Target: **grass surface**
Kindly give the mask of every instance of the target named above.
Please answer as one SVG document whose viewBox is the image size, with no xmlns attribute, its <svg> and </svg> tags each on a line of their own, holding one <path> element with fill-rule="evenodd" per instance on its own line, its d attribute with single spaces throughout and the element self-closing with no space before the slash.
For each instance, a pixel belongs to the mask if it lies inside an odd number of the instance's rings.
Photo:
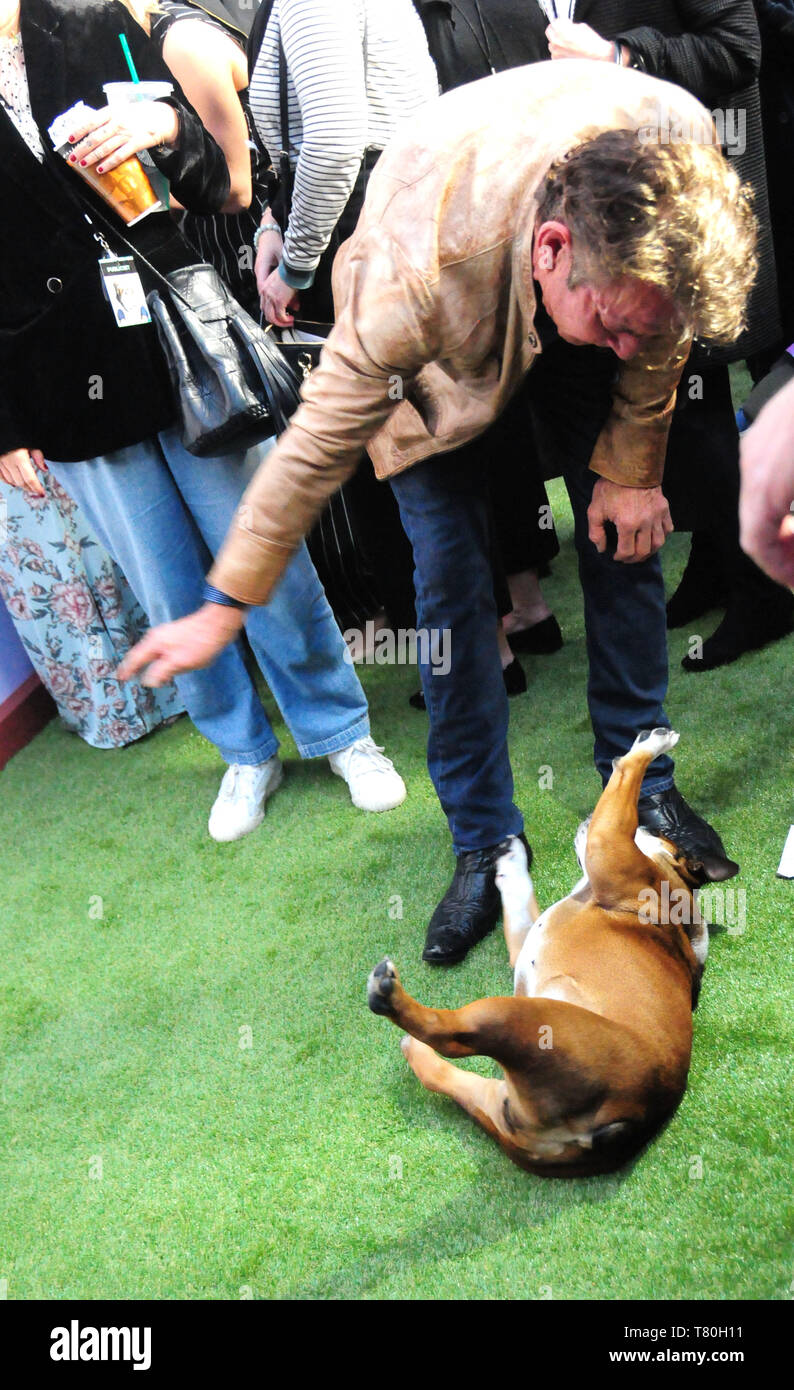
<svg viewBox="0 0 794 1390">
<path fill-rule="evenodd" d="M 325 763 L 300 764 L 279 720 L 289 772 L 259 831 L 235 845 L 214 845 L 205 821 L 222 771 L 213 750 L 185 720 L 124 751 L 96 752 L 53 724 L 9 764 L 0 782 L 3 856 L 0 1011 L 2 1050 L 0 1274 L 10 1298 L 704 1298 L 783 1299 L 794 1276 L 791 1106 L 791 957 L 793 885 L 774 877 L 784 835 L 794 816 L 791 700 L 792 638 L 720 672 L 686 675 L 678 667 L 688 636 L 672 633 L 669 715 L 680 732 L 678 785 L 717 826 L 742 868 L 747 930 L 714 934 L 696 1026 L 690 1086 L 677 1116 L 634 1166 L 613 1177 L 563 1182 L 523 1174 L 453 1103 L 423 1091 L 401 1058 L 398 1031 L 365 1008 L 366 973 L 386 952 L 394 957 L 408 989 L 425 1002 L 447 1007 L 512 989 L 503 942 L 496 932 L 459 967 L 441 972 L 419 962 L 426 923 L 452 872 L 446 827 L 424 767 L 425 718 L 406 705 L 417 679 L 413 669 L 363 668 L 374 728 L 410 784 L 408 802 L 387 816 L 358 813 Z M 585 652 L 569 512 L 552 485 L 563 552 L 545 589 L 563 625 L 567 645 L 556 656 L 526 661 L 530 693 L 512 702 L 511 742 L 518 791 L 536 854 L 535 882 L 542 906 L 569 891 L 576 875 L 572 834 L 598 795 L 584 695 Z M 678 581 L 689 540 L 674 536 L 665 549 L 668 584 Z M 553 768 L 553 790 L 538 790 L 540 767 Z"/>
</svg>

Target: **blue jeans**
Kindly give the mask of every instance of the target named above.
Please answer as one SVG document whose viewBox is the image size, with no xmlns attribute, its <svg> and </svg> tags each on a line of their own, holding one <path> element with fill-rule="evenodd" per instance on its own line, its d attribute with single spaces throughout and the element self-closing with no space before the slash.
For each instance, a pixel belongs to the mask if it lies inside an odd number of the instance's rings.
<svg viewBox="0 0 794 1390">
<path fill-rule="evenodd" d="M 509 713 L 497 643 L 497 616 L 491 561 L 492 539 L 487 489 L 487 440 L 487 435 L 451 453 L 416 465 L 390 480 L 414 554 L 418 627 L 449 632 L 451 663 L 448 675 L 434 673 L 432 665 L 419 663 L 429 717 L 428 762 L 430 774 L 450 826 L 455 853 L 489 847 L 523 828 L 522 816 L 513 800 L 513 780 L 507 742 Z M 611 772 L 612 759 L 626 752 L 641 729 L 670 725 L 663 708 L 668 676 L 665 600 L 660 560 L 655 556 L 636 566 L 616 563 L 609 550 L 601 556 L 589 540 L 586 513 L 596 478 L 586 467 L 608 411 L 616 359 L 609 353 L 559 344 L 545 350 L 526 379 L 527 429 L 533 428 L 554 471 L 563 472 L 575 518 L 575 535 L 584 600 L 589 665 L 588 704 L 595 737 L 595 763 L 605 783 Z M 642 785 L 646 795 L 672 786 L 673 761 L 667 755 L 653 762 Z"/>
<path fill-rule="evenodd" d="M 204 574 L 223 541 L 246 486 L 273 443 L 268 441 L 245 454 L 199 460 L 184 450 L 174 429 L 141 443 L 87 461 L 48 464 L 58 481 L 85 511 L 97 535 L 120 566 L 153 626 L 182 617 L 201 606 Z M 302 544 L 268 604 L 250 610 L 245 625 L 250 646 L 303 758 L 319 757 L 342 749 L 369 733 L 367 702 L 361 684 L 346 656 L 345 645 L 307 551 Z M 175 681 L 190 717 L 228 763 L 257 764 L 271 758 L 279 746 L 245 663 L 242 644 L 238 640 L 224 651 L 208 669 L 178 675 Z"/>
</svg>

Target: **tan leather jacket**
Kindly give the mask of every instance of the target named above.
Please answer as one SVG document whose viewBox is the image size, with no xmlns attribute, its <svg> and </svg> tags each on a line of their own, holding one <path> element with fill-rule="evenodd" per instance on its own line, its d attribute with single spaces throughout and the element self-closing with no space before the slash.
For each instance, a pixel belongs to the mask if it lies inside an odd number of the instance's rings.
<svg viewBox="0 0 794 1390">
<path fill-rule="evenodd" d="M 640 73 L 593 61 L 567 60 L 515 69 L 453 91 L 426 108 L 384 152 L 370 180 L 364 210 L 353 237 L 340 249 L 333 273 L 338 320 L 292 422 L 251 483 L 208 580 L 239 601 L 265 603 L 294 550 L 334 491 L 351 475 L 366 445 L 379 478 L 388 478 L 420 460 L 457 447 L 481 433 L 503 409 L 541 348 L 534 327 L 535 304 L 531 257 L 538 193 L 550 164 L 566 150 L 607 128 L 657 129 L 661 121 L 704 142 L 714 138 L 710 113 L 683 90 Z M 611 414 L 599 438 L 590 465 L 599 475 L 630 486 L 652 486 L 661 480 L 669 424 L 688 343 L 659 340 L 619 370 Z"/>
</svg>

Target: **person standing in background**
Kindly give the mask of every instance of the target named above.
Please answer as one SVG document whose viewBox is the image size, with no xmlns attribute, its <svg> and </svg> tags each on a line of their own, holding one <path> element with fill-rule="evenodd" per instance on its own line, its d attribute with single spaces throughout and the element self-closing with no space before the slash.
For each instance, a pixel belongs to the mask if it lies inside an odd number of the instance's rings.
<svg viewBox="0 0 794 1390">
<path fill-rule="evenodd" d="M 777 356 L 777 352 L 790 346 L 794 339 L 794 0 L 754 0 L 763 45 L 759 83 L 766 155 L 771 223 L 777 267 L 783 337 L 767 356 L 767 366 Z"/>
<path fill-rule="evenodd" d="M 5 195 L 0 206 L 4 251 L 0 268 L 0 469 L 10 482 L 31 483 L 44 465 L 83 508 L 95 532 L 120 566 L 151 623 L 187 612 L 203 593 L 206 568 L 269 444 L 200 461 L 182 445 L 168 370 L 151 322 L 119 327 L 103 290 L 98 243 L 118 255 L 119 233 L 162 273 L 189 266 L 195 258 L 166 211 L 158 210 L 126 227 L 76 171 L 95 166 L 99 174 L 146 150 L 185 208 L 214 214 L 229 200 L 230 176 L 223 153 L 182 94 L 103 108 L 103 83 L 129 78 L 120 38 L 123 34 L 140 78 L 164 81 L 169 73 L 148 37 L 117 0 L 97 0 L 79 7 L 67 0 L 0 0 L 0 24 L 18 36 L 17 80 L 0 115 L 0 167 Z M 386 810 L 404 800 L 405 784 L 370 737 L 367 701 L 305 548 L 299 548 L 274 599 L 246 616 L 250 645 L 303 757 L 326 757 L 361 809 Z M 215 840 L 234 840 L 256 828 L 263 818 L 265 802 L 283 780 L 277 741 L 238 643 L 207 671 L 177 682 L 192 721 L 228 766 L 210 815 L 209 832 Z M 79 100 L 93 109 L 71 126 L 68 163 L 49 141 L 48 127 Z M 212 590 L 207 597 L 224 627 L 242 616 Z M 141 260 L 141 292 L 152 285 Z"/>
</svg>

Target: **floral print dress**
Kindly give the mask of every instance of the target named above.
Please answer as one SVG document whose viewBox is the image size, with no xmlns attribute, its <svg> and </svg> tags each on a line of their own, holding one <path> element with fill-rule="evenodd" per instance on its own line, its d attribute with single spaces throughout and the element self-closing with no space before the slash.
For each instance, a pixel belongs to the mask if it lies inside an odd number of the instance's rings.
<svg viewBox="0 0 794 1390">
<path fill-rule="evenodd" d="M 120 683 L 113 674 L 121 659 L 147 628 L 147 620 L 120 570 L 92 534 L 81 511 L 50 473 L 39 474 L 48 496 L 37 498 L 0 480 L 0 592 L 33 667 L 55 700 L 64 725 L 98 748 L 119 747 L 139 738 L 184 709 L 173 683 L 153 691 L 136 683 Z"/>
</svg>

